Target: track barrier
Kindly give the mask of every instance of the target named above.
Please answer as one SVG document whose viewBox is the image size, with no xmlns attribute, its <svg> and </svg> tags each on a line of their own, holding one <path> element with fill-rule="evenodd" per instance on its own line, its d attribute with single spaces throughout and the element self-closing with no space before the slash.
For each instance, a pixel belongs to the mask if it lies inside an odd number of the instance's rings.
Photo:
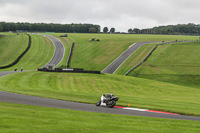
<svg viewBox="0 0 200 133">
<path fill-rule="evenodd" d="M 67 69 L 55 68 L 54 70 L 50 70 L 46 68 L 39 68 L 38 71 L 53 72 L 59 72 L 74 73 L 86 73 L 97 74 L 101 74 L 101 72 L 99 71 L 94 71 L 84 70 L 81 68 L 75 68 Z"/>
<path fill-rule="evenodd" d="M 70 52 L 68 58 L 66 67 L 69 68 L 69 64 L 71 59 L 73 48 L 75 43 L 73 41 L 71 47 Z"/>
</svg>

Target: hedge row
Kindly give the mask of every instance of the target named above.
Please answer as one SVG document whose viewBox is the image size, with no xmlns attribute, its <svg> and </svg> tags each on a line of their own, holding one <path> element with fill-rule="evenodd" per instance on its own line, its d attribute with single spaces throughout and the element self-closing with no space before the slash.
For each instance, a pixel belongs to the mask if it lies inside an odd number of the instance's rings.
<svg viewBox="0 0 200 133">
<path fill-rule="evenodd" d="M 27 53 L 31 46 L 31 37 L 28 33 L 27 35 L 29 36 L 29 41 L 28 46 L 25 50 L 15 61 L 10 64 L 5 66 L 1 66 L 0 69 L 3 69 L 11 67 L 19 62 L 19 61 L 26 53 L 26 51 Z"/>
<path fill-rule="evenodd" d="M 69 68 L 69 65 L 71 58 L 74 45 L 74 43 L 73 41 L 71 47 L 70 52 L 68 58 L 66 67 Z"/>
</svg>

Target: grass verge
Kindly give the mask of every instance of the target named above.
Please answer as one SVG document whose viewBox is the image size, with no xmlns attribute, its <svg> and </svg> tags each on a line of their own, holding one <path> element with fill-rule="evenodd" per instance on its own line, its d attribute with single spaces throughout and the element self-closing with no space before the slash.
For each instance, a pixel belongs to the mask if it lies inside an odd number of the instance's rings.
<svg viewBox="0 0 200 133">
<path fill-rule="evenodd" d="M 70 132 L 129 132 L 133 132 L 142 133 L 146 132 L 151 133 L 187 133 L 189 132 L 196 133 L 200 132 L 199 122 L 195 121 L 179 120 L 175 120 L 155 118 L 150 118 L 134 116 L 119 115 L 98 113 L 92 113 L 79 111 L 75 111 L 64 109 L 57 109 L 44 107 L 40 107 L 25 105 L 5 103 L 0 102 L 0 109 L 1 107 L 0 114 L 0 132 L 6 133 L 15 132 L 25 133 L 29 132 L 36 133 L 41 133 L 46 132 L 44 133 L 57 132 L 61 133 Z"/>
</svg>

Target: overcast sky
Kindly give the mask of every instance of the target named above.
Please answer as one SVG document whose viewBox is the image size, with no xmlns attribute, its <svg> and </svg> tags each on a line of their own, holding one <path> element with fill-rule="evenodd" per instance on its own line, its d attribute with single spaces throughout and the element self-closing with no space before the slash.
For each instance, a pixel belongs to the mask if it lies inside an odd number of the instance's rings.
<svg viewBox="0 0 200 133">
<path fill-rule="evenodd" d="M 155 26 L 175 24 L 184 24 L 191 23 L 200 24 L 200 7 L 200 0 L 0 0 L 0 21 L 13 22 L 22 22 L 39 23 L 43 22 L 48 23 L 60 23 L 64 24 L 77 23 L 86 23 L 97 24 L 102 27 L 108 27 L 109 29 L 113 27 L 118 31 L 122 31 L 126 32 L 130 28 L 151 28 Z"/>
</svg>

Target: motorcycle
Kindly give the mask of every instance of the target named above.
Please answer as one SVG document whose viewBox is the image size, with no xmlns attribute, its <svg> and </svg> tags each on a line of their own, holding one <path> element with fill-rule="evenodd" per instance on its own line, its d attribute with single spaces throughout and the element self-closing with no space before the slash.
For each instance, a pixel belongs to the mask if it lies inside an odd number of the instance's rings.
<svg viewBox="0 0 200 133">
<path fill-rule="evenodd" d="M 108 95 L 105 94 L 101 96 L 101 100 L 99 100 L 96 104 L 96 106 L 106 106 L 110 108 L 112 108 L 116 105 L 116 101 L 120 100 L 119 99 L 119 97 L 117 97 L 111 94 L 106 94 Z"/>
</svg>

